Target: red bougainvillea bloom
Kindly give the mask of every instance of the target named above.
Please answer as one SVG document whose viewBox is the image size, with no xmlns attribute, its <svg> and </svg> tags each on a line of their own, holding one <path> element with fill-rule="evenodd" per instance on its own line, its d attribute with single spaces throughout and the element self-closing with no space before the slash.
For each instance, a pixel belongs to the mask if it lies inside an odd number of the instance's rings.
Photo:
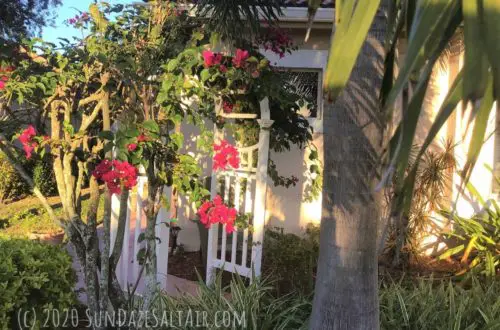
<svg viewBox="0 0 500 330">
<path fill-rule="evenodd" d="M 224 65 L 220 65 L 219 68 L 220 72 L 225 73 L 227 72 L 227 67 Z"/>
<path fill-rule="evenodd" d="M 29 159 L 31 158 L 34 148 L 38 146 L 37 142 L 32 140 L 35 135 L 36 137 L 36 132 L 34 127 L 31 124 L 29 127 L 24 130 L 18 138 L 22 145 L 26 155 L 26 158 Z"/>
<path fill-rule="evenodd" d="M 130 151 L 131 152 L 136 150 L 137 146 L 137 144 L 136 143 L 132 143 L 127 146 L 128 151 Z"/>
<path fill-rule="evenodd" d="M 232 102 L 224 101 L 223 104 L 223 111 L 226 113 L 230 113 L 232 112 L 234 108 L 234 104 L 230 103 Z"/>
<path fill-rule="evenodd" d="M 143 133 L 141 134 L 137 137 L 137 140 L 139 143 L 144 142 L 148 140 L 146 135 Z"/>
<path fill-rule="evenodd" d="M 5 82 L 2 80 L 0 80 L 0 90 L 3 90 L 5 87 Z"/>
<path fill-rule="evenodd" d="M 211 201 L 207 201 L 202 204 L 198 211 L 198 215 L 200 216 L 200 222 L 205 225 L 206 228 L 210 228 L 211 225 L 219 223 L 225 225 L 226 225 L 226 232 L 231 234 L 234 230 L 234 223 L 236 219 L 238 211 L 234 208 L 231 208 L 224 204 L 221 197 L 218 195 Z"/>
<path fill-rule="evenodd" d="M 248 58 L 249 56 L 249 52 L 245 50 L 238 49 L 237 48 L 236 53 L 232 60 L 234 66 L 238 68 L 244 67 L 245 66 L 245 62 Z"/>
<path fill-rule="evenodd" d="M 222 54 L 218 53 L 214 53 L 210 51 L 206 50 L 204 51 L 203 51 L 202 55 L 204 59 L 204 63 L 205 67 L 209 67 L 220 64 L 222 61 Z"/>
<path fill-rule="evenodd" d="M 0 79 L 5 82 L 7 82 L 9 78 L 6 76 L 2 76 Z"/>
<path fill-rule="evenodd" d="M 213 170 L 227 170 L 228 165 L 234 169 L 239 168 L 240 164 L 239 152 L 233 145 L 229 144 L 226 140 L 222 140 L 219 144 L 214 144 L 213 147 L 215 153 L 213 159 Z"/>
<path fill-rule="evenodd" d="M 96 178 L 101 180 L 105 182 L 109 190 L 113 194 L 120 194 L 122 189 L 130 189 L 137 184 L 137 170 L 134 166 L 129 163 L 125 161 L 114 160 L 112 161 L 108 160 L 104 160 L 98 165 L 97 165 L 92 175 Z"/>
</svg>

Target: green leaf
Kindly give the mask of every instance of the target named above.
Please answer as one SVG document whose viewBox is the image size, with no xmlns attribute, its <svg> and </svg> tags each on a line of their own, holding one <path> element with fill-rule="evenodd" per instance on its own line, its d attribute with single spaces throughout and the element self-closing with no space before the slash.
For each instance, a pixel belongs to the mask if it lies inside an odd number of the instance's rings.
<svg viewBox="0 0 500 330">
<path fill-rule="evenodd" d="M 439 256 L 439 259 L 445 259 L 453 255 L 460 253 L 465 248 L 464 244 L 463 244 L 456 247 L 446 250 L 443 254 Z"/>
<path fill-rule="evenodd" d="M 468 151 L 466 163 L 463 168 L 462 175 L 463 184 L 467 182 L 472 172 L 472 170 L 476 162 L 484 142 L 486 131 L 488 124 L 490 113 L 492 110 L 494 102 L 493 93 L 493 80 L 490 74 L 489 76 L 486 91 L 481 103 L 479 110 L 475 119 L 474 126 Z"/>
<path fill-rule="evenodd" d="M 433 1 L 421 1 L 411 31 L 407 50 L 405 60 L 394 86 L 388 96 L 386 106 L 392 106 L 403 89 L 406 85 L 412 73 L 419 70 L 422 65 L 426 63 L 426 60 L 436 53 L 436 48 L 441 45 L 444 37 L 449 40 L 453 35 L 455 28 L 450 28 L 450 22 L 454 25 L 458 26 L 461 21 L 460 3 L 455 0 L 437 0 Z M 442 33 L 446 30 L 449 33 Z"/>
<path fill-rule="evenodd" d="M 111 141 L 115 140 L 114 139 L 114 133 L 111 131 L 102 131 L 98 134 L 99 138 Z"/>
<path fill-rule="evenodd" d="M 464 66 L 464 93 L 463 97 L 465 102 L 470 100 L 474 101 L 482 97 L 485 92 L 488 72 L 488 59 L 483 44 L 483 37 L 481 29 L 481 24 L 479 14 L 479 5 L 478 1 L 462 0 L 462 4 L 464 20 L 464 41 L 465 45 Z"/>
<path fill-rule="evenodd" d="M 171 72 L 175 70 L 179 65 L 179 61 L 177 59 L 173 59 L 169 61 L 167 65 L 167 71 Z"/>
<path fill-rule="evenodd" d="M 346 85 L 371 25 L 380 3 L 380 0 L 362 0 L 358 1 L 356 8 L 352 13 L 352 17 L 350 17 L 351 10 L 348 8 L 354 8 L 354 4 L 357 0 L 345 0 L 343 4 L 342 18 L 338 25 L 331 45 L 324 86 L 329 93 L 331 99 L 335 99 Z"/>
<path fill-rule="evenodd" d="M 101 11 L 99 9 L 97 4 L 91 4 L 89 7 L 89 12 L 95 23 L 98 29 L 101 33 L 105 32 L 106 28 L 107 28 L 108 22 Z"/>
<path fill-rule="evenodd" d="M 434 121 L 420 150 L 416 157 L 416 160 L 412 170 L 412 171 L 417 169 L 419 161 L 427 149 L 429 145 L 433 142 L 436 136 L 439 132 L 448 119 L 455 110 L 460 101 L 461 101 L 463 88 L 463 71 L 460 71 L 454 81 L 445 98 L 438 113 L 435 118 Z"/>
<path fill-rule="evenodd" d="M 484 43 L 492 68 L 493 78 L 495 83 L 494 87 L 496 99 L 500 101 L 500 22 L 500 1 L 496 0 L 481 0 L 482 8 L 480 6 L 480 14 L 482 19 L 482 23 Z"/>
<path fill-rule="evenodd" d="M 200 74 L 201 80 L 203 82 L 204 82 L 210 78 L 210 73 L 209 69 L 203 69 Z"/>
<path fill-rule="evenodd" d="M 160 132 L 160 128 L 158 124 L 153 120 L 146 120 L 148 121 L 144 121 L 142 125 L 143 125 L 144 128 L 153 133 L 159 134 Z"/>
</svg>

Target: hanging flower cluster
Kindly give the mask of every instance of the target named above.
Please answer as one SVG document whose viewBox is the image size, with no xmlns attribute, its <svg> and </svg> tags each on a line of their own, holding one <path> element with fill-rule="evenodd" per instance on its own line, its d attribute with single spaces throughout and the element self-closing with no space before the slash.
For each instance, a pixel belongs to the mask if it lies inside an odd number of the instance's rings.
<svg viewBox="0 0 500 330">
<path fill-rule="evenodd" d="M 112 194 L 120 194 L 122 189 L 131 189 L 136 185 L 137 181 L 137 177 L 138 173 L 136 168 L 132 165 L 126 161 L 112 160 L 112 161 L 105 159 L 97 166 L 92 174 L 95 178 L 99 179 L 105 182 L 108 188 Z"/>
<path fill-rule="evenodd" d="M 213 170 L 227 170 L 228 166 L 233 167 L 231 168 L 235 169 L 239 168 L 240 164 L 239 152 L 233 145 L 229 144 L 226 140 L 222 140 L 219 144 L 214 144 L 213 147 L 215 153 L 213 159 Z"/>
<path fill-rule="evenodd" d="M 281 29 L 271 28 L 264 38 L 261 42 L 265 50 L 270 50 L 276 54 L 281 58 L 285 57 L 285 53 L 289 50 L 293 48 L 293 41 L 291 37 L 287 33 Z"/>
<path fill-rule="evenodd" d="M 14 68 L 9 66 L 10 67 L 0 67 L 0 90 L 2 90 L 5 88 L 6 84 L 6 83 L 9 79 L 8 74 L 14 70 Z"/>
<path fill-rule="evenodd" d="M 33 150 L 38 146 L 38 143 L 33 139 L 36 135 L 36 133 L 35 128 L 31 125 L 21 133 L 21 134 L 18 139 L 22 144 L 26 155 L 26 159 L 30 159 L 32 155 Z"/>
<path fill-rule="evenodd" d="M 234 225 L 238 213 L 235 208 L 231 208 L 224 204 L 222 198 L 218 195 L 211 201 L 207 201 L 202 204 L 198 211 L 198 215 L 200 216 L 200 222 L 205 225 L 206 228 L 210 228 L 211 225 L 219 223 L 225 225 L 226 225 L 226 233 L 231 233 L 235 230 Z"/>
<path fill-rule="evenodd" d="M 84 23 L 89 21 L 90 19 L 90 17 L 88 13 L 86 12 L 84 12 L 80 15 L 76 15 L 75 17 L 68 19 L 68 23 L 72 25 L 74 25 L 78 23 Z"/>
</svg>

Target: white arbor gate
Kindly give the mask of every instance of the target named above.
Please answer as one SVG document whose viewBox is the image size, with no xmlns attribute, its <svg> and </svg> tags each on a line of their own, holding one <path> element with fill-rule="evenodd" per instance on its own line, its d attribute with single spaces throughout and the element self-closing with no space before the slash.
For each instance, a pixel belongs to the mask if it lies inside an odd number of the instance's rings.
<svg viewBox="0 0 500 330">
<path fill-rule="evenodd" d="M 232 204 L 238 212 L 252 215 L 251 220 L 252 232 L 247 228 L 236 228 L 232 234 L 227 234 L 225 227 L 219 224 L 213 225 L 209 228 L 208 239 L 206 281 L 210 284 L 215 280 L 215 269 L 220 269 L 251 278 L 253 273 L 258 278 L 261 274 L 262 246 L 263 241 L 266 206 L 266 201 L 268 174 L 270 131 L 273 122 L 270 118 L 269 100 L 266 98 L 260 102 L 261 117 L 258 121 L 260 127 L 259 140 L 257 144 L 249 147 L 238 148 L 241 162 L 239 170 L 212 173 L 211 188 L 211 199 L 219 194 L 226 204 Z M 256 118 L 256 114 L 230 114 L 223 117 L 228 118 L 247 119 Z M 215 128 L 217 137 L 222 138 L 224 134 Z"/>
<path fill-rule="evenodd" d="M 207 262 L 206 277 L 207 283 L 213 283 L 216 269 L 224 270 L 250 278 L 261 275 L 262 246 L 263 242 L 267 191 L 270 131 L 273 122 L 270 118 L 269 102 L 266 97 L 260 104 L 261 112 L 261 118 L 257 120 L 260 126 L 259 140 L 257 144 L 253 146 L 238 148 L 241 162 L 240 168 L 234 171 L 212 172 L 211 181 L 211 199 L 220 194 L 226 204 L 232 205 L 240 213 L 251 214 L 250 223 L 252 230 L 235 227 L 235 231 L 228 235 L 222 225 L 212 225 L 208 232 Z M 146 198 L 147 179 L 142 168 L 138 177 L 135 207 L 132 207 L 132 199 L 129 195 L 122 254 L 117 266 L 117 276 L 121 285 L 124 290 L 131 286 L 138 284 L 138 292 L 142 292 L 141 267 L 137 260 L 137 255 L 145 242 L 139 242 L 140 235 L 145 230 L 146 222 L 143 209 Z M 169 210 L 162 208 L 157 217 L 156 235 L 158 239 L 156 249 L 158 260 L 158 270 L 157 279 L 161 288 L 165 289 L 167 285 L 170 228 L 162 224 L 169 218 Z M 120 197 L 113 194 L 112 199 L 111 230 L 111 246 L 114 245 L 118 228 L 118 217 L 120 209 Z M 257 119 L 257 114 L 223 114 L 226 119 Z M 215 128 L 216 138 L 223 138 L 223 132 Z M 164 193 L 168 199 L 171 190 L 165 186 Z"/>
</svg>

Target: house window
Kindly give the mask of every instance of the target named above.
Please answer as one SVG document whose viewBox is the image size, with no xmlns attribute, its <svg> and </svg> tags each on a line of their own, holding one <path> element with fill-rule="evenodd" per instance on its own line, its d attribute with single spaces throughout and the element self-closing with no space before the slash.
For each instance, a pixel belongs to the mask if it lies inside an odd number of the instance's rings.
<svg viewBox="0 0 500 330">
<path fill-rule="evenodd" d="M 287 87 L 293 89 L 293 92 L 301 96 L 306 102 L 305 104 L 301 105 L 300 113 L 305 117 L 310 118 L 321 118 L 322 98 L 322 71 L 315 69 L 290 69 L 284 68 L 281 72 L 287 82 L 288 82 Z"/>
</svg>

